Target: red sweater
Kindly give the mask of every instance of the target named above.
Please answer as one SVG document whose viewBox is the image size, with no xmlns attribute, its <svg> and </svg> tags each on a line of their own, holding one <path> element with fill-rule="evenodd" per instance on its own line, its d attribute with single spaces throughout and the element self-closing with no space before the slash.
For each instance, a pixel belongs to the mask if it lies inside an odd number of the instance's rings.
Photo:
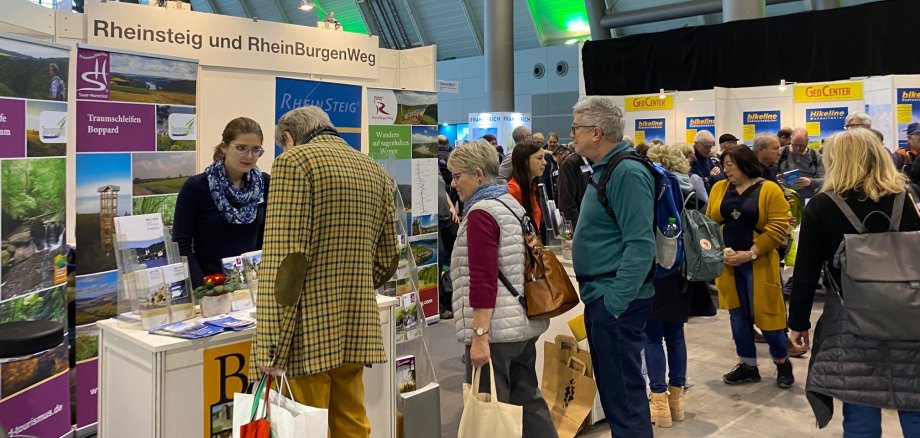
<svg viewBox="0 0 920 438">
<path fill-rule="evenodd" d="M 537 196 L 537 185 L 533 183 L 531 185 L 531 203 L 533 211 L 527 213 L 533 221 L 534 225 L 538 230 L 543 228 L 542 215 L 542 211 Z M 520 186 L 513 178 L 508 181 L 508 186 L 509 194 L 517 200 L 522 206 L 524 205 L 523 200 L 522 191 Z"/>
<path fill-rule="evenodd" d="M 469 295 L 470 305 L 474 308 L 494 308 L 497 294 L 498 270 L 498 256 L 500 236 L 500 229 L 497 222 L 488 212 L 481 210 L 475 210 L 467 215 L 467 240 L 469 276 Z"/>
</svg>

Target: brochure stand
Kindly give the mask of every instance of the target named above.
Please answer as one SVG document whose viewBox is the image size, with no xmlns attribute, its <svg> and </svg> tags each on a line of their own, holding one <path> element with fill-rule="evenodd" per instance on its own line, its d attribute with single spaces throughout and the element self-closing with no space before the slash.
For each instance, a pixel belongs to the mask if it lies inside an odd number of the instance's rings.
<svg viewBox="0 0 920 438">
<path fill-rule="evenodd" d="M 419 284 L 414 255 L 407 239 L 408 229 L 404 213 L 404 203 L 394 181 L 395 224 L 397 244 L 400 251 L 399 266 L 393 280 L 377 292 L 383 295 L 396 296 L 400 301 L 396 309 L 396 381 L 397 407 L 404 417 L 404 438 L 425 438 L 440 435 L 440 399 L 439 388 L 424 336 L 424 328 L 427 324 L 419 299 Z M 392 157 L 384 163 L 393 164 Z"/>
</svg>

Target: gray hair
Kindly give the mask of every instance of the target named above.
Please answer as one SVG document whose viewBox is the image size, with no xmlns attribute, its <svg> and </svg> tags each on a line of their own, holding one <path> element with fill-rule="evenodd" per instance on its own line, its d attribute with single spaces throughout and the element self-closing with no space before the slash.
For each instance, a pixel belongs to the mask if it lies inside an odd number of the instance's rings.
<svg viewBox="0 0 920 438">
<path fill-rule="evenodd" d="M 462 147 L 454 149 L 449 156 L 447 165 L 450 170 L 455 173 L 475 173 L 477 169 L 481 169 L 484 175 L 485 182 L 493 182 L 497 176 L 499 171 L 499 163 L 495 147 L 485 140 L 477 139 L 464 144 Z"/>
<path fill-rule="evenodd" d="M 752 144 L 751 149 L 756 153 L 765 148 L 769 146 L 775 141 L 778 143 L 779 141 L 777 136 L 772 134 L 761 134 L 756 136 Z"/>
<path fill-rule="evenodd" d="M 601 129 L 606 139 L 615 143 L 622 142 L 624 133 L 626 120 L 622 109 L 617 106 L 612 100 L 605 97 L 597 96 L 589 96 L 583 98 L 576 103 L 573 108 L 574 115 L 582 115 L 581 123 L 585 126 L 590 126 L 592 125 Z"/>
<path fill-rule="evenodd" d="M 715 143 L 715 139 L 712 133 L 707 130 L 698 130 L 694 138 L 694 143 L 710 142 Z"/>
<path fill-rule="evenodd" d="M 532 132 L 530 128 L 524 125 L 517 126 L 512 132 L 512 138 L 515 143 L 519 143 L 524 141 L 525 137 L 532 136 Z"/>
<path fill-rule="evenodd" d="M 792 133 L 791 137 L 794 138 L 798 136 L 800 136 L 806 139 L 807 142 L 809 136 L 808 133 L 807 129 L 803 128 L 795 128 L 792 132 Z"/>
<path fill-rule="evenodd" d="M 304 144 L 309 136 L 316 131 L 325 128 L 333 129 L 335 128 L 326 112 L 316 106 L 304 106 L 292 110 L 283 115 L 279 120 L 275 129 L 275 140 L 277 145 L 283 145 L 283 137 L 282 135 L 285 131 L 289 133 L 294 141 L 294 146 Z"/>
<path fill-rule="evenodd" d="M 845 119 L 845 125 L 850 125 L 853 121 L 857 122 L 856 124 L 862 125 L 867 128 L 871 128 L 872 122 L 872 118 L 867 113 L 863 112 L 856 112 L 848 115 Z"/>
</svg>

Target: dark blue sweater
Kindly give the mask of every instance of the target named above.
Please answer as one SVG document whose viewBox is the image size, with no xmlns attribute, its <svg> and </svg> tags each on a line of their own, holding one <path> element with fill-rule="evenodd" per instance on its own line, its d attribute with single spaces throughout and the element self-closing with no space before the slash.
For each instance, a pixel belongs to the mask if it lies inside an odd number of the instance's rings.
<svg viewBox="0 0 920 438">
<path fill-rule="evenodd" d="M 246 252 L 260 250 L 262 245 L 266 207 L 267 203 L 263 202 L 259 207 L 256 219 L 250 224 L 228 224 L 222 218 L 210 193 L 207 176 L 203 173 L 191 177 L 184 183 L 179 192 L 175 210 L 172 233 L 174 241 L 178 243 L 181 255 L 188 257 L 190 274 L 194 288 L 203 284 L 203 276 L 222 272 L 221 259 L 227 257 L 234 257 Z M 264 190 L 263 199 L 268 200 L 269 174 L 263 172 Z"/>
</svg>

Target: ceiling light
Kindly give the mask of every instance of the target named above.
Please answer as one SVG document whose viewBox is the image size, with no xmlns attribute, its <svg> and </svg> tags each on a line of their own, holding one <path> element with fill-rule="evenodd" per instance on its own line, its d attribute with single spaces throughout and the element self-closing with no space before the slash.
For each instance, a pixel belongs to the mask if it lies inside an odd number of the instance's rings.
<svg viewBox="0 0 920 438">
<path fill-rule="evenodd" d="M 580 40 L 572 38 L 574 39 L 570 39 L 566 40 L 564 44 L 569 45 L 571 45 L 576 43 Z"/>
<path fill-rule="evenodd" d="M 662 89 L 660 89 L 659 99 L 663 100 L 666 99 L 665 91 L 662 87 Z"/>
<path fill-rule="evenodd" d="M 566 27 L 567 31 L 577 33 L 585 34 L 590 32 L 590 27 L 587 21 L 583 18 L 576 18 L 571 20 L 566 23 Z"/>
<path fill-rule="evenodd" d="M 301 0 L 301 5 L 300 3 L 299 9 L 303 11 L 310 11 L 314 8 L 314 4 L 312 0 Z"/>
</svg>

